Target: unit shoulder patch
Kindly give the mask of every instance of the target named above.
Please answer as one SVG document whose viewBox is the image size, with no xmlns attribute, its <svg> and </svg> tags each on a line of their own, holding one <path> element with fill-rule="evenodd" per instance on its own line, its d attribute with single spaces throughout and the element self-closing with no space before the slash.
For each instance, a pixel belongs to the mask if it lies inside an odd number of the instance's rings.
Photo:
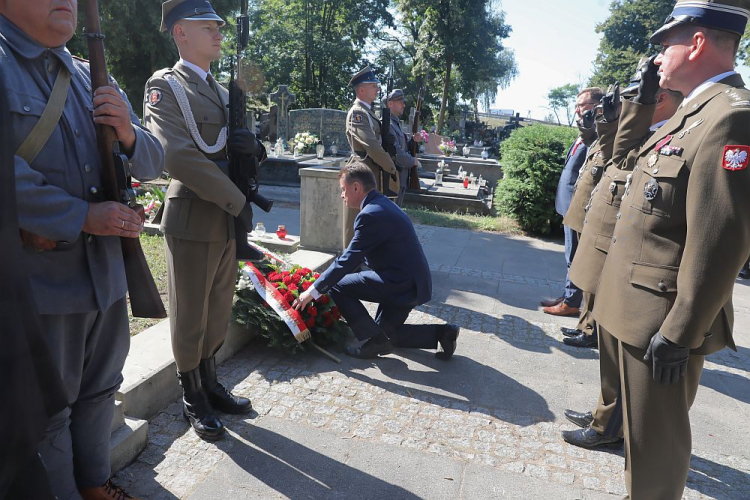
<svg viewBox="0 0 750 500">
<path fill-rule="evenodd" d="M 161 90 L 153 88 L 148 91 L 147 96 L 147 103 L 152 106 L 157 106 L 162 99 L 163 95 Z"/>
<path fill-rule="evenodd" d="M 725 145 L 722 160 L 722 165 L 724 169 L 731 171 L 743 170 L 747 168 L 750 158 L 750 146 L 740 145 Z"/>
</svg>

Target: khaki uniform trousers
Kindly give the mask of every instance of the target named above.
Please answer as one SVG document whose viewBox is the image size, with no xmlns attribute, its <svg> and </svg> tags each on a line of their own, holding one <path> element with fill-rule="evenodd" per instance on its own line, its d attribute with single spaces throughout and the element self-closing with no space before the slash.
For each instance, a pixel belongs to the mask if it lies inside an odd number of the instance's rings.
<svg viewBox="0 0 750 500">
<path fill-rule="evenodd" d="M 344 218 L 342 230 L 343 234 L 343 239 L 342 241 L 343 245 L 342 250 L 345 250 L 348 246 L 352 239 L 354 234 L 354 222 L 360 211 L 359 208 L 348 208 L 344 202 L 343 207 Z M 376 189 L 382 193 L 382 170 L 379 166 L 368 163 L 367 164 L 373 172 L 376 180 Z"/>
<path fill-rule="evenodd" d="M 167 256 L 169 315 L 173 353 L 179 372 L 189 372 L 196 368 L 201 360 L 213 357 L 224 342 L 230 317 L 237 273 L 235 240 L 205 242 L 188 240 L 165 235 Z"/>
<path fill-rule="evenodd" d="M 690 422 L 688 413 L 696 396 L 705 357 L 701 355 L 690 355 L 686 375 L 675 384 L 665 385 L 654 381 L 652 375 L 652 362 L 643 360 L 645 350 L 618 341 L 618 359 L 622 392 L 622 400 L 625 448 L 625 473 L 628 498 L 636 500 L 678 500 L 682 497 L 689 467 L 692 446 Z"/>
<path fill-rule="evenodd" d="M 618 340 L 605 330 L 599 327 L 595 333 L 598 337 L 600 360 L 600 393 L 597 406 L 592 412 L 593 418 L 591 427 L 600 434 L 610 437 L 623 437 L 623 417 L 620 392 L 620 378 L 618 352 Z"/>
</svg>

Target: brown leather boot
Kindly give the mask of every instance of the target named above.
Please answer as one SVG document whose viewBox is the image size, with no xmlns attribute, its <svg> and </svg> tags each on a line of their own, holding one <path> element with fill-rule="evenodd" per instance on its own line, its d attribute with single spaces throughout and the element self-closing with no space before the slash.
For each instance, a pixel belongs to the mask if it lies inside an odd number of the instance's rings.
<svg viewBox="0 0 750 500">
<path fill-rule="evenodd" d="M 121 488 L 114 483 L 110 478 L 103 486 L 81 490 L 79 492 L 83 500 L 126 500 L 130 499 L 135 500 L 141 500 L 128 494 Z"/>
</svg>

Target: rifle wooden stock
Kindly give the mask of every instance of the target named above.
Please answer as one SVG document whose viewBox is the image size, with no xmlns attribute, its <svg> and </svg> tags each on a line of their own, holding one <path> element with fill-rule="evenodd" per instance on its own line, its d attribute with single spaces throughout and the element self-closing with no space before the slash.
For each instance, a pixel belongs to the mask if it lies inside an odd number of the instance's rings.
<svg viewBox="0 0 750 500">
<path fill-rule="evenodd" d="M 146 260 L 138 238 L 120 238 L 124 262 L 131 307 L 133 316 L 148 318 L 163 318 L 167 316 L 166 311 Z M 119 145 L 115 130 L 110 126 L 96 125 L 97 143 L 102 166 L 101 175 L 103 192 L 107 200 L 125 203 L 140 213 L 134 199 L 129 196 L 130 180 L 123 164 L 116 165 L 115 155 L 119 155 Z M 97 0 L 85 0 L 85 29 L 88 45 L 92 92 L 97 88 L 109 85 L 109 78 L 106 66 L 104 44 L 100 24 L 98 5 Z"/>
</svg>

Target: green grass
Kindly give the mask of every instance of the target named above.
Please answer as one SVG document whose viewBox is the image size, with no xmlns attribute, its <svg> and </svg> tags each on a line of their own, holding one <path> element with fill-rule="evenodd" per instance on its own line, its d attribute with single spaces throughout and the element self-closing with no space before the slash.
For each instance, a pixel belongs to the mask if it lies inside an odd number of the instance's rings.
<svg viewBox="0 0 750 500">
<path fill-rule="evenodd" d="M 525 234 L 514 220 L 503 216 L 481 215 L 464 214 L 455 212 L 440 212 L 418 208 L 410 208 L 406 207 L 404 210 L 414 223 L 418 224 L 479 231 L 495 232 L 504 234 L 519 235 Z"/>
<path fill-rule="evenodd" d="M 142 234 L 140 238 L 142 248 L 160 294 L 166 308 L 168 308 L 167 293 L 167 271 L 166 266 L 164 241 L 163 237 Z M 135 335 L 152 326 L 162 321 L 161 319 L 135 318 L 129 310 L 129 320 L 131 335 Z"/>
</svg>

